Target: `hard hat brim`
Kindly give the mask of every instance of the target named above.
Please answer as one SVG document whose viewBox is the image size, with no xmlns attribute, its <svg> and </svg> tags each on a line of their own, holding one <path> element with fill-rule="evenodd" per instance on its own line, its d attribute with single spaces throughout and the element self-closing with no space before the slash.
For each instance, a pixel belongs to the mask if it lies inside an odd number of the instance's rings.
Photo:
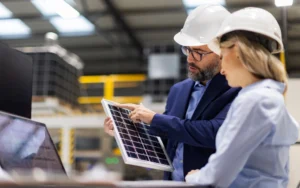
<svg viewBox="0 0 300 188">
<path fill-rule="evenodd" d="M 221 52 L 221 50 L 218 39 L 216 38 L 214 39 L 208 43 L 208 48 L 216 54 L 220 56 Z"/>
<path fill-rule="evenodd" d="M 189 35 L 184 34 L 183 32 L 181 32 L 177 33 L 174 37 L 175 43 L 176 41 L 179 45 L 184 46 L 200 46 L 207 45 L 207 43 L 202 43 L 194 38 L 189 36 Z"/>
</svg>

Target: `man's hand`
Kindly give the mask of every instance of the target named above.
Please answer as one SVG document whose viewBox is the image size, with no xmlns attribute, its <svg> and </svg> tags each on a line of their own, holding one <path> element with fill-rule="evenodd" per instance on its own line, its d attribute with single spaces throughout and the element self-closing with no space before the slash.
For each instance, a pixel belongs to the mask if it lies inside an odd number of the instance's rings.
<svg viewBox="0 0 300 188">
<path fill-rule="evenodd" d="M 117 104 L 116 106 L 121 108 L 125 108 L 131 110 L 131 113 L 129 115 L 130 119 L 131 119 L 135 122 L 139 122 L 141 121 L 145 123 L 149 124 L 151 123 L 153 118 L 156 113 L 152 111 L 151 110 L 146 108 L 142 105 L 128 104 Z"/>
<path fill-rule="evenodd" d="M 104 128 L 105 132 L 111 136 L 114 136 L 114 130 L 113 123 L 110 117 L 107 117 L 104 122 Z"/>
</svg>

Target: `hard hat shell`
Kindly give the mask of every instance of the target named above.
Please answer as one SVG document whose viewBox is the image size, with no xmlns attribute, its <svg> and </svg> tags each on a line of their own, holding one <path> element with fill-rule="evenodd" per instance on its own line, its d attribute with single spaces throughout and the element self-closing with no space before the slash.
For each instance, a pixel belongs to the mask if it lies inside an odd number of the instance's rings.
<svg viewBox="0 0 300 188">
<path fill-rule="evenodd" d="M 219 43 L 222 36 L 233 31 L 247 31 L 262 35 L 269 39 L 270 43 L 274 42 L 273 43 L 271 53 L 276 53 L 280 52 L 284 50 L 281 32 L 279 24 L 275 18 L 272 14 L 265 10 L 260 8 L 249 7 L 240 10 L 233 13 L 225 19 L 216 36 L 210 43 L 209 41 L 208 47 L 217 54 L 220 54 L 220 50 Z"/>
<path fill-rule="evenodd" d="M 208 44 L 216 35 L 222 23 L 225 19 L 230 14 L 225 8 L 220 5 L 214 4 L 204 4 L 199 6 L 190 12 L 181 31 L 174 36 L 174 40 L 179 44 L 183 46 L 199 46 Z"/>
</svg>

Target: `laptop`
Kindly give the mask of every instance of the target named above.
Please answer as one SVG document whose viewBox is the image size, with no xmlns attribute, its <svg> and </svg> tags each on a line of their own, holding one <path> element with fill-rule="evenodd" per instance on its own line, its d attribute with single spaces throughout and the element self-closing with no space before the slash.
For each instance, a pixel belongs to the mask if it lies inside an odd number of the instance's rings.
<svg viewBox="0 0 300 188">
<path fill-rule="evenodd" d="M 183 182 L 159 181 L 153 181 L 141 182 L 139 181 L 111 182 L 101 179 L 101 173 L 103 176 L 103 171 L 99 174 L 94 174 L 91 180 L 87 179 L 86 182 L 74 181 L 68 177 L 59 156 L 45 124 L 37 122 L 21 117 L 0 111 L 0 180 L 4 174 L 1 171 L 8 172 L 8 176 L 14 170 L 29 171 L 29 175 L 33 168 L 39 168 L 48 174 L 55 174 L 61 178 L 55 179 L 51 179 L 55 182 L 47 182 L 43 184 L 34 183 L 35 179 L 31 185 L 27 183 L 28 187 L 49 187 L 49 185 L 59 184 L 61 188 L 66 188 L 73 187 L 84 188 L 88 187 L 92 188 L 99 187 L 163 187 L 192 187 L 192 185 Z M 11 180 L 10 177 L 6 178 Z"/>
<path fill-rule="evenodd" d="M 48 173 L 62 174 L 66 175 L 66 172 L 49 133 L 45 124 L 37 122 L 21 117 L 4 112 L 0 112 L 0 165 L 2 169 L 9 173 L 15 170 L 26 171 L 30 171 L 35 168 L 39 168 Z"/>
</svg>

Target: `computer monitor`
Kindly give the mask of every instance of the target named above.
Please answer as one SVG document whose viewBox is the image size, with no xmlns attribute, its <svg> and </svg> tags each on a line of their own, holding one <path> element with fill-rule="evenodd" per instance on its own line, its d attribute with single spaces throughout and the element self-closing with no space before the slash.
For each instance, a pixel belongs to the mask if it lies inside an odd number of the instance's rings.
<svg viewBox="0 0 300 188">
<path fill-rule="evenodd" d="M 8 172 L 20 170 L 23 171 L 30 171 L 35 168 L 39 168 L 48 173 L 53 173 L 66 175 L 65 170 L 63 166 L 54 144 L 49 133 L 45 124 L 37 122 L 24 118 L 3 112 L 0 111 L 0 164 L 1 168 Z"/>
<path fill-rule="evenodd" d="M 28 118 L 31 118 L 32 89 L 32 78 L 33 72 L 32 68 L 33 66 L 32 59 L 28 56 L 19 51 L 13 49 L 2 43 L 0 43 L 0 110 Z"/>
</svg>

